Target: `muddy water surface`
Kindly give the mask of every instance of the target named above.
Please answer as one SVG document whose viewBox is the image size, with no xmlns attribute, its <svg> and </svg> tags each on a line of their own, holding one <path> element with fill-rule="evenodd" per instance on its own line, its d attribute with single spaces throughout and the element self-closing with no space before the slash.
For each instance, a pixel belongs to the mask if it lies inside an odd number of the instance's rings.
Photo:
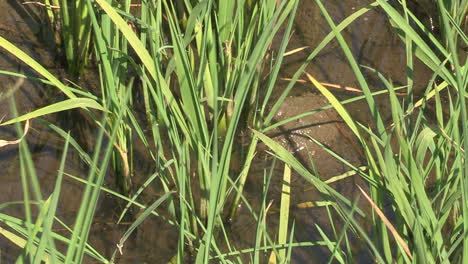
<svg viewBox="0 0 468 264">
<path fill-rule="evenodd" d="M 312 169 L 308 159 L 313 158 L 319 177 L 324 180 L 350 170 L 314 143 L 309 137 L 315 138 L 356 166 L 364 165 L 361 151 L 353 135 L 333 110 L 328 110 L 293 121 L 267 133 L 292 152 L 307 167 Z M 379 11 L 371 10 L 353 24 L 343 33 L 358 63 L 376 68 L 392 79 L 395 85 L 405 84 L 405 59 L 403 45 L 392 32 L 384 14 Z M 55 74 L 65 79 L 59 57 L 55 52 L 39 6 L 22 5 L 17 1 L 0 1 L 0 35 L 12 42 Z M 146 221 L 126 243 L 123 254 L 118 263 L 167 263 L 174 253 L 177 239 L 177 230 L 161 219 L 153 217 Z M 299 242 L 321 240 L 315 225 L 320 225 L 324 230 L 330 231 L 329 219 L 324 209 L 307 206 L 307 202 L 321 200 L 320 195 L 299 175 L 293 174 L 292 184 L 291 218 L 296 220 L 295 240 Z M 44 194 L 49 194 L 53 188 L 64 141 L 49 129 L 34 121 L 31 132 L 27 137 Z M 95 223 L 92 227 L 90 243 L 109 259 L 115 249 L 115 245 L 129 224 L 116 225 L 115 221 L 123 207 L 122 203 L 104 195 L 100 201 Z M 333 41 L 313 61 L 307 69 L 318 81 L 344 86 L 359 87 L 356 79 L 337 42 Z M 315 47 L 330 30 L 313 1 L 302 1 L 297 13 L 295 32 L 291 39 L 290 49 L 304 46 Z M 0 203 L 23 200 L 17 148 L 13 146 L 0 150 Z M 316 109 L 328 103 L 311 85 L 297 83 L 275 117 L 275 121 L 280 121 L 298 114 Z M 20 112 L 23 113 L 64 99 L 55 89 L 32 81 L 25 81 L 24 85 L 15 93 L 15 101 Z M 57 215 L 67 224 L 72 225 L 81 197 L 82 185 L 70 179 L 65 179 Z M 92 125 L 81 120 L 79 110 L 71 113 L 51 115 L 48 120 L 72 131 L 92 151 L 92 142 L 86 141 L 93 138 L 96 132 Z M 251 248 L 256 223 L 243 206 L 230 226 L 237 248 Z M 257 165 L 250 172 L 246 188 L 246 197 L 253 201 L 253 207 L 258 209 L 258 204 L 264 169 L 270 166 L 271 158 L 264 154 L 265 147 L 260 144 Z M 326 1 L 326 8 L 337 23 L 369 2 L 361 0 L 340 1 Z M 279 163 L 274 176 L 269 198 L 273 203 L 267 222 L 273 231 L 277 229 L 282 167 Z M 318 247 L 296 248 L 293 253 L 293 263 L 321 263 L 327 260 L 328 249 Z M 33 76 L 38 75 L 4 50 L 0 50 L 0 69 L 18 72 Z M 357 194 L 355 185 L 366 186 L 358 176 L 331 184 L 336 190 L 353 201 Z M 312 49 L 285 58 L 281 77 L 291 77 Z M 68 173 L 85 178 L 88 170 L 74 152 L 69 152 L 66 167 Z M 3 237 L 0 237 L 0 263 L 12 263 L 20 251 Z M 365 102 L 346 106 L 354 117 L 365 124 L 372 124 Z M 154 172 L 145 162 L 145 155 L 142 150 L 138 174 L 144 178 Z M 17 79 L 0 74 L 0 92 L 8 91 Z M 424 84 L 427 70 L 417 62 L 415 75 L 416 86 Z M 381 90 L 383 86 L 371 72 L 363 71 L 372 90 Z M 360 245 L 355 248 L 356 262 L 362 263 L 371 262 Z M 1 127 L 0 139 L 16 139 L 14 129 Z M 22 206 L 12 206 L 1 211 L 16 216 L 23 216 Z M 388 105 L 384 97 L 376 97 L 377 102 L 384 115 L 388 114 Z M 341 99 L 353 97 L 356 93 L 337 89 L 333 92 Z M 4 99 L 0 105 L 0 114 L 11 117 L 8 105 Z M 99 90 L 95 80 L 82 80 L 87 88 Z M 144 193 L 143 199 L 153 197 L 159 193 L 155 187 Z M 111 174 L 107 186 L 112 187 Z M 359 203 L 366 210 L 365 204 Z M 279 88 L 285 84 L 280 82 Z"/>
</svg>

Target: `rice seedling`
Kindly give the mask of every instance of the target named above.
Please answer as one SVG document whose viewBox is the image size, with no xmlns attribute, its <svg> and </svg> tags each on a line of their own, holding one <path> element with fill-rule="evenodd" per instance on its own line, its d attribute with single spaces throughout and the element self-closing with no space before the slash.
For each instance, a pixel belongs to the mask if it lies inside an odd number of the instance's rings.
<svg viewBox="0 0 468 264">
<path fill-rule="evenodd" d="M 90 58 L 91 34 L 91 23 L 88 11 L 88 7 L 85 1 L 50 0 L 49 0 L 45 0 L 44 3 L 49 22 L 54 32 L 55 40 L 57 47 L 65 53 L 66 64 L 68 72 L 77 77 L 87 65 Z"/>
<path fill-rule="evenodd" d="M 128 110 L 124 113 L 123 120 L 118 127 L 117 138 L 112 159 L 112 167 L 115 172 L 116 184 L 120 188 L 121 192 L 128 195 L 131 187 L 131 180 L 130 176 L 133 174 L 132 149 L 134 139 L 132 126 L 137 133 L 141 136 L 142 132 L 130 107 L 133 102 L 133 95 L 134 77 L 131 77 L 131 69 L 130 65 L 134 63 L 129 52 L 127 41 L 120 33 L 117 28 L 111 22 L 109 17 L 105 15 L 99 16 L 96 15 L 92 5 L 88 3 L 90 18 L 93 28 L 97 58 L 101 83 L 101 88 L 102 94 L 101 98 L 102 102 L 111 113 L 115 113 L 119 112 L 126 94 L 131 94 L 126 106 Z M 130 6 L 130 1 L 126 1 L 123 6 L 123 11 L 129 12 Z M 114 114 L 109 116 L 107 123 L 112 124 L 117 116 Z"/>
<path fill-rule="evenodd" d="M 233 143 L 239 128 L 241 115 L 250 109 L 255 109 L 262 71 L 261 65 L 274 35 L 287 18 L 292 24 L 292 13 L 298 2 L 282 3 L 278 5 L 272 1 L 267 5 L 259 2 L 247 9 L 224 6 L 218 3 L 201 2 L 193 6 L 187 2 L 178 7 L 169 2 L 163 1 L 156 3 L 148 2 L 146 10 L 142 8 L 142 27 L 147 23 L 157 28 L 143 28 L 140 40 L 117 13 L 103 1 L 97 1 L 113 22 L 127 39 L 144 66 L 141 72 L 148 118 L 151 123 L 153 138 L 157 144 L 157 164 L 164 164 L 169 158 L 174 160 L 174 167 L 168 170 L 168 177 L 163 180 L 166 185 L 174 184 L 179 198 L 172 206 L 173 217 L 178 220 L 180 234 L 177 260 L 181 262 L 186 251 L 186 241 L 193 240 L 186 235 L 186 230 L 199 237 L 196 262 L 207 262 L 209 258 L 215 232 L 221 224 L 222 216 L 227 200 L 227 193 L 231 154 L 233 150 Z M 188 15 L 186 24 L 180 24 L 179 10 L 187 10 Z M 199 201 L 194 195 L 194 188 L 199 188 Z M 163 23 L 167 26 L 169 35 L 165 37 Z M 216 20 L 211 17 L 211 10 L 216 10 Z M 162 135 L 167 135 L 168 140 L 163 144 Z M 147 39 L 150 44 L 148 48 L 143 40 Z M 191 174 L 196 175 L 194 184 L 191 178 Z M 177 90 L 171 90 L 173 83 L 177 86 Z M 237 6 L 245 6 L 241 0 Z M 261 19 L 252 19 L 247 14 Z"/>
<path fill-rule="evenodd" d="M 467 1 L 455 1 L 449 4 L 439 0 L 437 5 L 441 19 L 441 28 L 447 44 L 442 44 L 429 31 L 422 28 L 426 36 L 419 35 L 413 27 L 424 27 L 406 6 L 404 0 L 402 4 L 403 10 L 401 14 L 385 1 L 376 1 L 386 13 L 406 45 L 408 67 L 412 68 L 413 57 L 416 56 L 432 69 L 434 74 L 420 100 L 416 101 L 412 92 L 413 78 L 412 74 L 407 74 L 408 98 L 402 102 L 397 98 L 393 84 L 377 71 L 368 67 L 364 69 L 374 72 L 386 86 L 392 109 L 392 123 L 386 129 L 362 73 L 341 34 L 321 2 L 317 0 L 317 4 L 339 42 L 357 77 L 376 124 L 376 131 L 371 130 L 353 120 L 340 101 L 309 74 L 308 78 L 327 99 L 359 139 L 365 151 L 367 160 L 367 171 L 358 172 L 370 182 L 370 202 L 375 209 L 376 215 L 367 216 L 374 229 L 372 237 L 368 238 L 353 218 L 347 218 L 367 242 L 375 257 L 379 262 L 392 263 L 407 263 L 411 262 L 432 263 L 462 263 L 466 261 L 466 241 L 465 237 L 466 207 L 466 142 L 467 131 L 465 97 L 466 99 L 467 66 L 461 63 L 458 44 L 455 39 L 463 40 L 461 45 L 466 45 L 466 36 L 460 28 L 462 22 L 452 17 L 449 8 L 454 6 L 461 7 L 456 13 L 466 15 Z M 436 108 L 436 121 L 427 114 L 426 106 L 430 100 L 435 100 Z M 291 164 L 295 164 L 289 155 L 276 146 L 275 153 Z M 445 106 L 441 102 L 441 89 L 449 89 Z M 440 58 L 430 47 L 435 47 L 446 57 Z M 443 108 L 450 111 L 448 115 L 444 114 Z M 270 141 L 260 135 L 262 141 Z M 338 155 L 334 154 L 336 158 L 341 159 Z M 429 43 L 422 39 L 428 39 Z"/>
</svg>

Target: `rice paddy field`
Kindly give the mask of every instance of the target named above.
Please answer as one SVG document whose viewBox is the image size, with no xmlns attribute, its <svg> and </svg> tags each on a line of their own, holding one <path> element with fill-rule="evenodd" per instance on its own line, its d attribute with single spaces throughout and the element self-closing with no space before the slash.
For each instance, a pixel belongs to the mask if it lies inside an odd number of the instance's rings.
<svg viewBox="0 0 468 264">
<path fill-rule="evenodd" d="M 0 263 L 443 263 L 468 263 L 468 181 L 467 150 L 468 26 L 468 0 L 232 0 L 52 0 L 32 1 L 0 0 Z"/>
</svg>

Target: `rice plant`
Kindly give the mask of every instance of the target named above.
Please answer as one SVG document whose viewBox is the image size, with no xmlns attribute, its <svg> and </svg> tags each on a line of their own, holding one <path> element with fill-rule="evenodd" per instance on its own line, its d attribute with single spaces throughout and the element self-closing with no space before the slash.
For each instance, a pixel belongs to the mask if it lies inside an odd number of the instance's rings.
<svg viewBox="0 0 468 264">
<path fill-rule="evenodd" d="M 85 1 L 50 0 L 49 0 L 44 1 L 47 16 L 50 24 L 54 32 L 55 41 L 58 49 L 63 51 L 65 55 L 67 69 L 69 73 L 76 77 L 84 70 L 87 65 L 91 55 L 90 53 L 91 41 L 91 22 L 88 12 L 88 8 Z"/>
<path fill-rule="evenodd" d="M 142 28 L 138 37 L 121 16 L 106 1 L 96 1 L 132 47 L 142 64 L 141 68 L 136 69 L 142 82 L 146 110 L 156 148 L 154 154 L 156 165 L 160 166 L 173 159 L 173 164 L 161 180 L 169 193 L 171 184 L 179 197 L 169 208 L 180 229 L 179 246 L 177 254 L 177 262 L 182 262 L 187 251 L 186 243 L 197 245 L 195 262 L 208 262 L 212 250 L 216 250 L 218 242 L 212 239 L 221 225 L 228 195 L 231 156 L 235 139 L 240 127 L 245 127 L 248 123 L 241 123 L 241 116 L 250 112 L 250 125 L 254 126 L 261 117 L 256 116 L 256 107 L 269 101 L 259 96 L 264 60 L 272 39 L 286 20 L 290 32 L 297 1 L 278 3 L 274 1 L 252 3 L 246 7 L 246 2 L 240 1 L 235 5 L 224 5 L 219 2 L 175 3 L 168 1 L 142 2 L 141 21 L 137 21 Z M 268 82 L 267 94 L 271 94 L 276 78 L 274 74 Z M 278 59 L 284 51 L 286 45 L 282 46 Z M 245 170 L 253 157 L 248 157 Z M 194 195 L 195 191 L 200 194 L 199 201 Z M 282 43 L 288 42 L 286 33 Z M 250 148 L 255 149 L 256 139 Z"/>
<path fill-rule="evenodd" d="M 466 57 L 459 53 L 460 45 L 465 46 L 467 39 L 463 29 L 465 21 L 459 17 L 466 17 L 467 1 L 438 1 L 437 6 L 441 20 L 440 25 L 444 43 L 431 33 L 406 6 L 406 1 L 402 1 L 402 13 L 385 1 L 375 1 L 386 13 L 407 48 L 407 64 L 410 70 L 415 57 L 424 62 L 434 73 L 424 92 L 417 100 L 412 90 L 414 76 L 408 70 L 407 83 L 408 97 L 403 102 L 396 97 L 394 84 L 375 69 L 358 65 L 341 33 L 341 29 L 336 26 L 320 0 L 316 0 L 317 4 L 344 52 L 359 82 L 375 122 L 376 129 L 372 130 L 354 120 L 340 101 L 311 75 L 307 74 L 308 79 L 329 101 L 360 141 L 365 151 L 368 164 L 366 171 L 362 171 L 348 163 L 349 167 L 364 176 L 370 183 L 370 196 L 361 190 L 364 196 L 374 209 L 375 214 L 367 216 L 373 228 L 372 236 L 368 235 L 353 218 L 345 215 L 345 219 L 354 226 L 364 241 L 366 241 L 372 254 L 379 263 L 463 263 L 467 261 L 466 232 L 466 184 L 468 167 L 465 163 L 467 142 L 466 99 L 467 75 Z M 387 88 L 392 110 L 392 124 L 384 124 L 362 72 L 364 70 L 372 72 L 378 76 Z M 295 168 L 299 166 L 286 152 L 263 135 L 259 134 L 262 140 L 271 145 L 276 154 Z M 332 253 L 331 259 L 342 260 L 347 257 L 339 243 L 330 249 Z M 431 116 L 426 107 L 431 102 L 435 102 L 435 121 Z M 347 163 L 318 141 L 311 139 L 325 148 L 337 158 Z M 436 46 L 437 52 L 430 48 Z M 424 32 L 423 36 L 416 32 Z"/>
<path fill-rule="evenodd" d="M 260 253 L 269 250 L 269 262 L 290 263 L 293 249 L 300 246 L 320 246 L 330 251 L 329 262 L 348 263 L 356 260 L 350 247 L 350 234 L 365 242 L 372 257 L 379 263 L 466 263 L 468 256 L 467 229 L 468 168 L 465 164 L 468 132 L 465 100 L 468 75 L 465 55 L 460 52 L 468 43 L 465 31 L 468 0 L 437 1 L 440 36 L 425 26 L 407 6 L 405 1 L 400 1 L 398 9 L 383 0 L 373 2 L 336 24 L 320 0 L 314 0 L 332 30 L 311 53 L 276 100 L 271 100 L 288 43 L 299 1 L 167 1 L 142 1 L 138 3 L 138 12 L 132 11 L 132 1 L 87 0 L 73 3 L 73 7 L 67 7 L 69 1 L 49 3 L 62 8 L 49 14 L 51 18 L 62 20 L 64 47 L 70 67 L 77 74 L 83 67 L 92 32 L 101 85 L 101 97 L 71 89 L 2 37 L 0 45 L 29 65 L 66 95 L 68 99 L 2 123 L 7 125 L 74 108 L 83 107 L 101 129 L 93 155 L 86 153 L 63 129 L 42 121 L 66 139 L 55 190 L 49 199 L 43 199 L 25 141 L 20 144 L 21 175 L 24 183 L 32 183 L 34 197 L 24 196 L 25 217 L 21 220 L 1 213 L 0 218 L 11 230 L 0 229 L 2 234 L 22 249 L 19 262 L 82 263 L 85 254 L 103 263 L 114 263 L 129 237 L 147 217 L 157 214 L 162 202 L 171 218 L 166 220 L 178 228 L 177 248 L 171 263 L 244 262 L 248 257 L 253 264 L 267 261 Z M 366 167 L 355 167 L 315 139 L 311 139 L 349 167 L 354 172 L 336 176 L 334 181 L 357 174 L 369 182 L 369 194 L 361 188 L 362 196 L 373 210 L 371 215 L 365 215 L 364 210 L 335 190 L 314 171 L 309 171 L 288 151 L 264 133 L 296 118 L 333 107 L 358 139 L 367 160 Z M 307 66 L 332 39 L 338 40 L 364 94 L 341 102 L 308 72 L 304 75 L 328 100 L 330 105 L 278 123 L 272 122 L 276 112 Z M 358 64 L 341 33 L 348 25 L 373 8 L 381 8 L 405 45 L 407 60 L 406 97 L 402 100 L 396 97 L 397 88 L 377 70 Z M 294 239 L 295 223 L 289 216 L 291 170 L 298 172 L 323 196 L 333 233 L 315 226 L 323 240 L 297 243 Z M 267 200 L 274 167 L 264 173 L 260 211 L 254 212 L 244 194 L 244 188 L 259 142 L 263 142 L 284 165 L 278 237 L 271 237 L 265 226 L 269 209 Z M 108 192 L 128 203 L 120 217 L 119 222 L 132 206 L 142 208 L 142 214 L 138 215 L 118 242 L 113 255 L 105 258 L 87 243 L 100 192 Z M 52 232 L 52 224 L 59 221 L 55 214 L 63 174 L 84 184 L 82 203 L 68 238 Z M 257 224 L 251 248 L 237 250 L 225 223 L 237 215 L 236 209 L 242 200 Z M 134 142 L 136 138 L 142 141 L 152 160 L 154 173 L 143 179 L 133 178 Z M 91 168 L 86 179 L 67 174 L 62 168 L 70 145 Z M 366 100 L 376 127 L 371 129 L 357 122 L 346 110 L 346 104 L 358 100 Z M 414 77 L 410 73 L 416 58 L 426 64 L 434 73 L 423 94 L 414 92 Z M 385 123 L 376 105 L 375 96 L 386 92 L 391 104 L 392 119 L 390 124 Z M 164 194 L 147 205 L 138 202 L 141 192 L 156 181 Z M 110 163 L 116 174 L 121 194 L 102 186 Z M 386 91 L 371 92 L 363 71 L 372 72 L 386 86 Z M 247 130 L 253 134 L 247 146 L 235 146 L 241 132 Z M 240 168 L 232 169 L 233 151 L 243 148 Z M 137 103 L 144 104 L 145 120 L 137 119 L 134 109 Z M 363 216 L 372 227 L 371 235 L 356 218 Z M 59 252 L 54 245 L 57 240 L 65 242 L 67 251 Z M 280 39 L 279 50 L 271 50 L 274 38 Z M 434 119 L 426 106 L 431 103 L 435 105 Z M 37 216 L 30 212 L 34 203 L 39 208 Z M 100 110 L 102 117 L 97 117 L 91 108 Z M 72 9 L 76 11 L 76 19 L 70 19 Z M 341 215 L 340 222 L 331 216 Z M 336 232 L 338 222 L 344 225 Z M 81 47 L 76 40 L 83 40 Z"/>
</svg>

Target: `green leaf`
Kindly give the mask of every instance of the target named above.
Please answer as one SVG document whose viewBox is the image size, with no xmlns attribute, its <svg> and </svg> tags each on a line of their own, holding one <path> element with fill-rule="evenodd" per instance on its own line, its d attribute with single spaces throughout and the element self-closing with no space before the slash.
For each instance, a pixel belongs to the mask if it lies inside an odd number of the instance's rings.
<svg viewBox="0 0 468 264">
<path fill-rule="evenodd" d="M 8 51 L 22 61 L 28 65 L 51 82 L 58 88 L 66 95 L 70 98 L 76 98 L 73 92 L 69 89 L 61 82 L 49 72 L 42 66 L 28 55 L 8 41 L 0 36 L 0 46 Z"/>
<path fill-rule="evenodd" d="M 283 180 L 281 196 L 280 215 L 279 221 L 278 238 L 278 244 L 287 244 L 288 225 L 290 208 L 290 204 L 291 186 L 290 187 L 291 179 L 291 169 L 289 165 L 285 163 L 284 167 Z M 286 250 L 282 248 L 279 252 L 279 257 L 280 261 L 284 261 L 286 256 Z"/>
<path fill-rule="evenodd" d="M 52 104 L 31 112 L 10 120 L 6 122 L 0 124 L 2 126 L 11 124 L 42 116 L 53 113 L 59 112 L 76 108 L 92 108 L 107 112 L 101 105 L 94 100 L 86 98 L 71 98 L 73 99 L 68 99 L 58 103 Z"/>
</svg>

